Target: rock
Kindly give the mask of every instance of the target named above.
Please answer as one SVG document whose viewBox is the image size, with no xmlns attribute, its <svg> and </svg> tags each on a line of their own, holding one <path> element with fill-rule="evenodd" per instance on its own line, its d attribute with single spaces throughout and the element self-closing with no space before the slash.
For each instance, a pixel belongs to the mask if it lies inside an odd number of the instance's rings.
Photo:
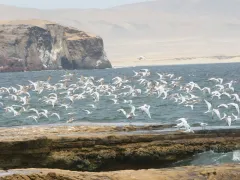
<svg viewBox="0 0 240 180">
<path fill-rule="evenodd" d="M 23 168 L 56 168 L 68 170 L 87 171 L 104 171 L 113 170 L 136 169 L 143 169 L 169 167 L 181 160 L 187 159 L 200 152 L 212 150 L 216 152 L 228 152 L 240 149 L 240 133 L 239 129 L 228 129 L 201 131 L 197 131 L 193 134 L 188 134 L 180 132 L 170 131 L 153 132 L 150 127 L 145 127 L 145 131 L 143 134 L 143 127 L 132 127 L 133 132 L 128 128 L 122 128 L 111 126 L 42 126 L 38 127 L 1 128 L 0 129 L 0 169 Z M 135 130 L 141 129 L 141 133 Z"/>
<path fill-rule="evenodd" d="M 19 21 L 0 23 L 0 71 L 28 71 L 48 69 L 93 69 L 112 68 L 111 64 L 108 59 L 104 50 L 103 40 L 98 36 L 91 35 L 79 30 L 57 24 L 44 21 Z"/>
<path fill-rule="evenodd" d="M 190 166 L 174 168 L 164 169 L 156 169 L 140 170 L 136 171 L 130 170 L 107 172 L 94 173 L 84 172 L 69 171 L 54 169 L 26 169 L 16 170 L 0 171 L 0 180 L 34 180 L 38 179 L 45 180 L 61 180 L 65 179 L 70 180 L 95 180 L 99 179 L 104 180 L 162 180 L 160 179 L 169 180 L 193 180 L 191 179 L 200 180 L 219 180 L 217 179 L 226 180 L 240 180 L 240 164 L 224 164 L 226 165 L 210 166 L 201 167 L 195 166 L 197 167 Z"/>
</svg>

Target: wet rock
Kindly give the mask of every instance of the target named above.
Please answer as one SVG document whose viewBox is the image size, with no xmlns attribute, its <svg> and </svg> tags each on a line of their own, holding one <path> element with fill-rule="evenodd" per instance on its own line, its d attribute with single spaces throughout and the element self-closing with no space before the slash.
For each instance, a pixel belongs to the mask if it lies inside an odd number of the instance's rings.
<svg viewBox="0 0 240 180">
<path fill-rule="evenodd" d="M 0 24 L 0 72 L 9 71 L 28 71 L 50 69 L 94 69 L 111 68 L 111 64 L 108 59 L 104 50 L 103 40 L 98 36 L 91 35 L 79 30 L 46 21 L 40 21 L 37 20 L 33 21 L 23 21 L 5 22 L 4 24 Z"/>
<path fill-rule="evenodd" d="M 99 179 L 104 180 L 156 180 L 162 179 L 167 180 L 193 180 L 191 179 L 200 180 L 240 180 L 240 165 L 234 164 L 224 164 L 226 165 L 213 166 L 197 167 L 199 166 L 194 167 L 190 166 L 188 167 L 184 167 L 164 169 L 159 170 L 159 169 L 140 170 L 136 171 L 130 170 L 109 172 L 93 173 L 85 172 L 67 171 L 54 169 L 24 169 L 18 170 L 0 171 L 0 180 L 33 180 L 37 179 L 46 180 L 91 180 L 95 180 Z"/>
<path fill-rule="evenodd" d="M 41 126 L 39 127 L 5 128 L 0 128 L 0 168 L 4 169 L 19 168 L 57 168 L 69 170 L 100 171 L 132 169 L 142 169 L 168 167 L 179 160 L 183 160 L 197 153 L 212 150 L 219 152 L 227 152 L 240 149 L 240 131 L 236 129 L 202 131 L 198 131 L 194 134 L 188 134 L 180 132 L 170 131 L 159 131 L 148 130 L 142 131 L 142 127 L 136 127 L 132 126 L 133 131 L 126 131 L 122 128 L 112 126 L 53 126 L 51 127 Z M 147 129 L 154 128 L 149 126 Z"/>
</svg>

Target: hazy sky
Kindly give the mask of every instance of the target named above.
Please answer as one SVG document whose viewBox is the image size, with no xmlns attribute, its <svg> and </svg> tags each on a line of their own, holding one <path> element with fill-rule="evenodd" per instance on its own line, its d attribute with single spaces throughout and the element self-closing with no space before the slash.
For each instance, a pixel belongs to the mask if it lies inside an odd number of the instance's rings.
<svg viewBox="0 0 240 180">
<path fill-rule="evenodd" d="M 134 3 L 144 1 L 148 1 L 146 0 L 0 0 L 0 4 L 12 5 L 17 6 L 33 8 L 47 9 L 64 8 L 89 8 L 106 8 L 124 4 Z"/>
</svg>

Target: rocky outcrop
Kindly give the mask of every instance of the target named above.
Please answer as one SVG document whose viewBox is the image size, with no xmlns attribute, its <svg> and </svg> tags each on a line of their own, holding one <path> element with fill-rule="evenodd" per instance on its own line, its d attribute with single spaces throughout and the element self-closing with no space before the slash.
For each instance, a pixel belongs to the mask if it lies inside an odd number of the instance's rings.
<svg viewBox="0 0 240 180">
<path fill-rule="evenodd" d="M 82 31 L 57 24 L 43 21 L 17 21 L 13 22 L 7 22 L 0 24 L 0 71 L 28 71 L 48 69 L 90 69 L 111 68 L 111 64 L 108 59 L 105 52 L 102 38 L 88 34 Z"/>
<path fill-rule="evenodd" d="M 173 163 L 189 158 L 197 153 L 212 150 L 218 152 L 228 152 L 240 149 L 240 133 L 239 129 L 226 129 L 219 130 L 197 131 L 193 134 L 188 134 L 180 132 L 164 131 L 156 131 L 156 129 L 160 130 L 164 127 L 153 127 L 149 126 L 145 127 L 134 127 L 84 126 L 55 126 L 49 127 L 42 126 L 38 127 L 10 128 L 0 128 L 0 169 L 25 168 L 56 168 L 68 170 L 101 171 L 132 169 L 143 169 L 167 167 L 173 166 Z"/>
<path fill-rule="evenodd" d="M 240 180 L 240 165 L 234 164 L 226 164 L 224 165 L 213 166 L 197 167 L 199 166 L 193 167 L 186 167 L 167 169 L 158 169 L 140 170 L 136 171 L 130 170 L 110 172 L 93 173 L 85 172 L 66 171 L 62 170 L 52 169 L 28 169 L 16 170 L 0 171 L 0 180 L 37 180 L 35 179 L 44 180 L 98 180 L 158 180 L 162 180 L 160 179 L 169 180 L 220 180 L 218 179 L 225 180 Z"/>
</svg>

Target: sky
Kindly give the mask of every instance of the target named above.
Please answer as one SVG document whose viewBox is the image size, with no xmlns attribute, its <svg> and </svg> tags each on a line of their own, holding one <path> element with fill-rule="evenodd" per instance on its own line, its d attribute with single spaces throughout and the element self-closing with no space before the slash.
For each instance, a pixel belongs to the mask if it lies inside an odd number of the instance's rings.
<svg viewBox="0 0 240 180">
<path fill-rule="evenodd" d="M 78 8 L 82 9 L 93 8 L 107 8 L 120 5 L 134 3 L 138 2 L 147 1 L 148 0 L 0 0 L 0 4 L 11 5 L 17 6 L 30 8 L 47 9 L 69 8 Z"/>
</svg>

